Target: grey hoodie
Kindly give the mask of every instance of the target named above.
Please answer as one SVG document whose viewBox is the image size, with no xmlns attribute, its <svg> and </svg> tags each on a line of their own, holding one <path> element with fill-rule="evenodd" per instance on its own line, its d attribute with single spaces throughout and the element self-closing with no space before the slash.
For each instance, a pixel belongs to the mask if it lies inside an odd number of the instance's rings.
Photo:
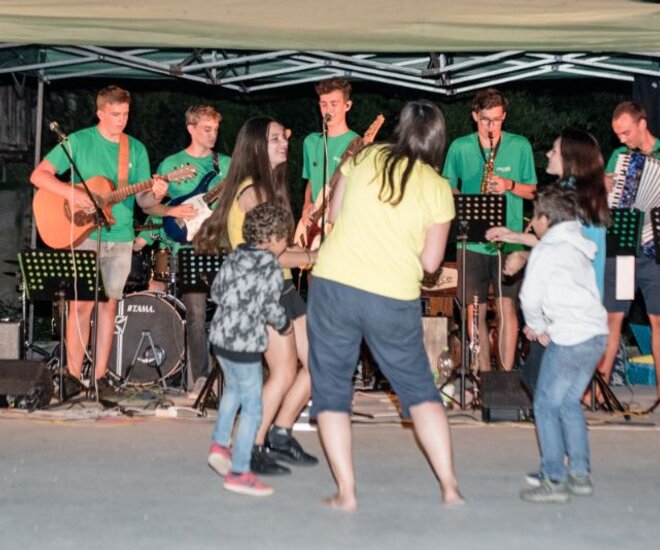
<svg viewBox="0 0 660 550">
<path fill-rule="evenodd" d="M 211 290 L 211 298 L 218 306 L 212 320 L 209 335 L 210 342 L 233 356 L 236 352 L 250 355 L 259 354 L 267 349 L 268 342 L 266 326 L 268 323 L 281 333 L 288 328 L 289 322 L 280 300 L 284 282 L 281 268 L 275 256 L 270 251 L 254 248 L 242 243 L 226 257 L 213 283 Z M 253 356 L 245 359 L 252 360 Z"/>
</svg>

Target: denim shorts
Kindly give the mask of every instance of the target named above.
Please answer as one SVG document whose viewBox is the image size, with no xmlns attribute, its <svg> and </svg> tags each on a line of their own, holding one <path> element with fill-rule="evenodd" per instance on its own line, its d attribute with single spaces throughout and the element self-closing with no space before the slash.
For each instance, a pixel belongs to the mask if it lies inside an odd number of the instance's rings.
<svg viewBox="0 0 660 550">
<path fill-rule="evenodd" d="M 102 241 L 101 244 L 99 261 L 100 267 L 100 272 L 105 293 L 110 298 L 122 300 L 124 287 L 131 269 L 132 253 L 132 242 L 108 242 Z M 76 247 L 76 250 L 89 250 L 96 251 L 96 239 L 86 239 L 81 244 Z"/>
<path fill-rule="evenodd" d="M 408 418 L 410 406 L 428 402 L 442 402 L 433 381 L 427 354 L 424 347 L 421 314 L 418 300 L 399 300 L 381 296 L 318 277 L 313 277 L 310 286 L 308 309 L 309 362 L 312 381 L 312 407 L 311 414 L 314 418 L 319 412 L 330 411 L 350 413 L 353 394 L 353 374 L 357 365 L 361 342 L 364 337 L 382 373 L 386 376 L 401 402 L 403 416 Z"/>
<path fill-rule="evenodd" d="M 654 258 L 650 258 L 642 254 L 636 258 L 635 265 L 635 288 L 640 290 L 644 298 L 647 314 L 660 315 L 660 264 L 656 263 Z M 616 258 L 607 258 L 605 266 L 605 289 L 604 304 L 608 312 L 619 312 L 628 313 L 632 303 L 630 300 L 616 300 Z"/>
</svg>

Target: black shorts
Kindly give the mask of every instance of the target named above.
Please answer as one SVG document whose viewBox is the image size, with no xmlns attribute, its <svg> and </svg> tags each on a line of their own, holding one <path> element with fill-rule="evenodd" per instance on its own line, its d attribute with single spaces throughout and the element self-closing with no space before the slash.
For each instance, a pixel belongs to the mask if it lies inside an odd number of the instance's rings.
<svg viewBox="0 0 660 550">
<path fill-rule="evenodd" d="M 294 320 L 305 315 L 306 315 L 307 309 L 306 304 L 296 289 L 291 279 L 285 279 L 283 291 L 280 299 L 280 303 L 284 308 L 287 316 L 290 320 Z"/>
<path fill-rule="evenodd" d="M 488 297 L 489 284 L 493 285 L 495 297 L 500 297 L 500 288 L 502 297 L 517 300 L 523 277 L 523 269 L 513 277 L 500 277 L 500 267 L 503 268 L 505 263 L 505 255 L 501 259 L 501 267 L 498 255 L 488 255 L 466 250 L 466 300 L 468 304 L 472 303 L 473 295 L 477 294 L 480 303 L 485 303 Z M 457 292 L 460 298 L 462 280 L 461 261 L 462 250 L 458 249 L 457 258 L 459 277 Z"/>
</svg>

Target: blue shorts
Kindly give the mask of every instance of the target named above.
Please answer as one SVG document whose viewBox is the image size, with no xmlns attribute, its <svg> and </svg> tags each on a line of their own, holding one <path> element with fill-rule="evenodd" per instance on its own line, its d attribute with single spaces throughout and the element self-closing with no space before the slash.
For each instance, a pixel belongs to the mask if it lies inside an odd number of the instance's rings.
<svg viewBox="0 0 660 550">
<path fill-rule="evenodd" d="M 650 258 L 642 254 L 636 258 L 635 265 L 635 288 L 640 290 L 644 298 L 647 313 L 653 315 L 660 315 L 660 264 L 656 263 L 654 258 Z M 605 266 L 605 289 L 604 304 L 608 312 L 612 313 L 619 312 L 628 313 L 632 303 L 630 300 L 616 300 L 616 258 L 607 258 Z"/>
<path fill-rule="evenodd" d="M 419 300 L 399 300 L 388 298 L 314 276 L 310 285 L 308 309 L 309 364 L 312 381 L 312 418 L 324 411 L 346 412 L 350 414 L 353 394 L 353 375 L 358 361 L 361 341 L 364 338 L 381 370 L 388 380 L 400 400 L 404 417 L 409 417 L 409 407 L 426 402 L 442 402 L 434 384 L 424 343 Z"/>
</svg>

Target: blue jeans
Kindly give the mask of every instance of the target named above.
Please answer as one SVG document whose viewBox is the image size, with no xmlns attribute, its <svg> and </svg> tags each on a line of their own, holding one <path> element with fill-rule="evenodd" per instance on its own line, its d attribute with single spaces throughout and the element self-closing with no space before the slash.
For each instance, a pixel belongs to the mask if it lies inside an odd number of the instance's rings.
<svg viewBox="0 0 660 550">
<path fill-rule="evenodd" d="M 586 424 L 581 404 L 581 399 L 594 373 L 598 361 L 605 350 L 606 336 L 600 334 L 580 344 L 569 346 L 562 346 L 551 342 L 546 348 L 541 364 L 540 372 L 534 398 L 534 410 L 537 434 L 541 451 L 541 470 L 544 475 L 555 481 L 564 481 L 569 473 L 576 476 L 588 474 L 590 470 L 590 456 Z M 568 470 L 563 461 L 568 455 Z"/>
<path fill-rule="evenodd" d="M 232 472 L 241 473 L 250 471 L 250 458 L 257 431 L 262 419 L 262 366 L 260 361 L 247 363 L 231 361 L 216 354 L 223 372 L 225 385 L 219 407 L 217 420 L 212 438 L 214 442 L 224 447 L 230 447 L 234 423 L 239 407 L 241 410 L 240 419 L 232 451 Z"/>
</svg>

